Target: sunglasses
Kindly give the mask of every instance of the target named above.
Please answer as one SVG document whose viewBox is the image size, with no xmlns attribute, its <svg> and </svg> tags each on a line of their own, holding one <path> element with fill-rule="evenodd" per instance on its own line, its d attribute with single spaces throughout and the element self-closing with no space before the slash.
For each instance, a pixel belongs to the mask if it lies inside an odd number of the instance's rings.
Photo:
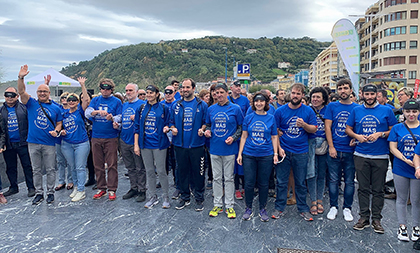
<svg viewBox="0 0 420 253">
<path fill-rule="evenodd" d="M 17 93 L 11 92 L 6 92 L 5 91 L 4 96 L 10 98 L 15 98 L 17 95 Z"/>
<path fill-rule="evenodd" d="M 175 92 L 173 90 L 169 89 L 168 89 L 164 91 L 166 95 L 167 94 L 172 94 Z"/>
<path fill-rule="evenodd" d="M 69 97 L 67 100 L 67 102 L 78 102 L 78 99 L 75 97 Z"/>
<path fill-rule="evenodd" d="M 141 93 L 137 95 L 141 96 L 145 96 L 147 94 L 143 93 Z"/>
<path fill-rule="evenodd" d="M 100 89 L 107 90 L 111 90 L 112 89 L 111 85 L 104 83 L 105 84 L 100 84 Z"/>
</svg>

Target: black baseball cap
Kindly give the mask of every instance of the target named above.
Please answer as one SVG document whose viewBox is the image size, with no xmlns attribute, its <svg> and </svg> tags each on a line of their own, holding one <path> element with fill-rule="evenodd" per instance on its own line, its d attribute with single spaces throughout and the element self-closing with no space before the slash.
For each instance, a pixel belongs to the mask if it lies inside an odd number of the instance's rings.
<svg viewBox="0 0 420 253">
<path fill-rule="evenodd" d="M 377 88 L 376 85 L 370 84 L 368 84 L 364 86 L 363 85 L 362 92 L 375 92 L 375 93 L 377 92 Z"/>
<path fill-rule="evenodd" d="M 404 103 L 403 108 L 405 110 L 420 110 L 420 103 L 418 102 L 414 99 L 410 99 L 408 100 Z"/>
</svg>

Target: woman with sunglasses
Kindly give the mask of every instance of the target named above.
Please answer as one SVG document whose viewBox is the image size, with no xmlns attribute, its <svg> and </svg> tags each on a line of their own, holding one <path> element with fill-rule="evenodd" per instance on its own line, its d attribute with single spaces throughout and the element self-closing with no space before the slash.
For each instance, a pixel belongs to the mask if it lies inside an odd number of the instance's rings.
<svg viewBox="0 0 420 253">
<path fill-rule="evenodd" d="M 409 235 L 407 225 L 407 202 L 409 198 L 412 204 L 411 208 L 413 223 L 412 221 L 411 241 L 417 241 L 420 236 L 420 174 L 420 148 L 417 142 L 420 141 L 420 123 L 418 119 L 420 112 L 420 104 L 413 99 L 409 99 L 404 104 L 402 109 L 405 120 L 405 122 L 395 125 L 391 130 L 388 139 L 391 153 L 394 155 L 393 169 L 392 169 L 395 188 L 397 193 L 396 205 L 397 219 L 399 226 L 397 236 L 400 241 L 409 241 Z"/>
<path fill-rule="evenodd" d="M 84 116 L 85 111 L 90 102 L 90 98 L 87 93 L 85 85 L 86 78 L 80 76 L 78 80 L 81 86 L 83 94 L 83 99 L 80 104 L 80 100 L 78 95 L 74 93 L 70 93 L 67 97 L 67 102 L 69 109 L 63 111 L 63 130 L 61 130 L 62 140 L 61 148 L 63 154 L 67 161 L 69 169 L 70 169 L 75 186 L 72 193 L 70 195 L 71 201 L 76 202 L 85 198 L 86 166 L 90 148 L 89 138 L 85 127 Z"/>
<path fill-rule="evenodd" d="M 167 127 L 169 122 L 169 108 L 158 102 L 160 96 L 158 87 L 154 85 L 148 85 L 146 88 L 146 95 L 147 103 L 137 109 L 134 122 L 135 126 L 134 143 L 134 151 L 136 155 L 142 155 L 146 171 L 146 179 L 148 191 L 150 195 L 149 201 L 145 204 L 145 208 L 151 208 L 159 203 L 159 202 L 156 192 L 156 178 L 155 171 L 157 172 L 163 193 L 163 201 L 162 208 L 166 209 L 170 208 L 169 197 L 168 193 L 169 189 L 169 185 L 166 170 L 166 153 L 170 143 L 168 137 L 163 131 L 164 127 Z"/>
<path fill-rule="evenodd" d="M 265 208 L 267 203 L 269 183 L 269 178 L 274 164 L 278 164 L 278 153 L 280 150 L 280 156 L 284 156 L 282 149 L 278 150 L 279 144 L 275 119 L 273 115 L 268 113 L 269 107 L 269 96 L 258 91 L 253 97 L 251 104 L 253 112 L 247 115 L 244 119 L 242 133 L 237 160 L 238 164 L 243 165 L 244 173 L 245 199 L 246 209 L 243 215 L 243 220 L 249 220 L 253 215 L 252 204 L 254 196 L 254 188 L 257 179 L 259 198 L 259 214 L 261 221 L 267 222 L 269 217 Z"/>
</svg>

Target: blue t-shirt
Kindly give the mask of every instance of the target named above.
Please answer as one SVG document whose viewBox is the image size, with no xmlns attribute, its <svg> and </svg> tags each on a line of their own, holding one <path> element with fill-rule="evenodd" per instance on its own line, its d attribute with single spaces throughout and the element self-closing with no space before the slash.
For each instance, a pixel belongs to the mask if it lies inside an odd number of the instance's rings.
<svg viewBox="0 0 420 253">
<path fill-rule="evenodd" d="M 314 137 L 319 137 L 326 138 L 325 131 L 325 126 L 324 117 L 326 110 L 327 107 L 325 105 L 318 113 L 314 112 L 316 113 L 317 126 L 317 130 L 314 134 L 310 134 L 310 139 L 312 135 Z"/>
<path fill-rule="evenodd" d="M 155 107 L 159 104 L 157 103 L 150 107 L 151 108 L 145 120 L 145 127 L 144 148 L 147 149 L 159 149 L 159 135 L 161 134 L 163 135 L 164 133 L 158 131 L 158 127 L 156 121 L 157 117 L 161 116 L 162 115 L 157 115 L 155 111 Z"/>
<path fill-rule="evenodd" d="M 231 96 L 228 97 L 230 102 L 236 104 L 241 108 L 243 115 L 245 115 L 247 111 L 250 106 L 250 102 L 247 97 L 241 95 L 236 99 Z"/>
<path fill-rule="evenodd" d="M 20 138 L 18 122 L 16 113 L 14 107 L 10 107 L 6 105 L 3 105 L 7 108 L 8 112 L 8 133 L 10 140 L 10 142 L 20 142 Z"/>
<path fill-rule="evenodd" d="M 187 144 L 191 143 L 191 138 L 192 134 L 197 134 L 197 132 L 193 133 L 193 112 L 195 112 L 197 103 L 195 97 L 192 101 L 187 101 L 183 100 L 182 102 L 184 109 L 184 120 L 183 131 L 184 129 L 183 136 L 183 143 Z"/>
<path fill-rule="evenodd" d="M 263 115 L 259 115 L 255 112 L 251 114 L 246 116 L 243 123 L 243 131 L 248 131 L 248 138 L 247 138 L 244 146 L 243 153 L 247 155 L 258 157 L 273 155 L 274 153 L 273 146 L 271 138 L 273 135 L 277 135 L 277 128 L 274 116 L 270 114 Z"/>
<path fill-rule="evenodd" d="M 395 109 L 395 107 L 390 104 L 386 103 L 385 105 L 391 108 L 391 109 Z"/>
<path fill-rule="evenodd" d="M 63 136 L 62 139 L 67 142 L 73 144 L 77 144 L 85 142 L 89 140 L 85 126 L 85 123 L 83 118 L 84 112 L 83 108 L 82 108 L 79 103 L 77 110 L 71 114 L 70 109 L 68 109 L 63 111 L 63 127 L 67 134 Z"/>
<path fill-rule="evenodd" d="M 182 97 L 180 93 L 178 92 L 176 92 L 174 96 L 175 100 L 180 100 Z"/>
<path fill-rule="evenodd" d="M 161 101 L 160 103 L 168 107 L 169 108 L 169 112 L 172 113 L 172 110 L 171 112 L 173 104 L 178 100 L 174 100 L 174 101 L 169 103 L 165 100 Z"/>
<path fill-rule="evenodd" d="M 367 108 L 363 105 L 357 107 L 353 109 L 347 121 L 347 125 L 353 128 L 354 133 L 367 136 L 377 132 L 385 132 L 389 130 L 389 128 L 397 124 L 393 111 L 389 107 L 382 105 L 378 104 L 373 108 Z M 357 144 L 355 150 L 356 152 L 367 155 L 385 155 L 389 154 L 389 145 L 387 139 L 383 138 L 379 138 L 374 142 L 369 141 L 367 142 Z"/>
<path fill-rule="evenodd" d="M 269 107 L 268 114 L 274 115 L 276 110 L 273 105 L 270 104 Z M 247 115 L 251 114 L 255 111 L 253 111 L 251 106 L 250 106 L 247 111 L 246 114 Z"/>
<path fill-rule="evenodd" d="M 286 151 L 293 153 L 300 154 L 308 152 L 308 140 L 309 134 L 305 131 L 303 127 L 297 127 L 296 122 L 298 118 L 302 118 L 307 124 L 312 125 L 317 125 L 316 116 L 313 110 L 309 107 L 303 104 L 299 108 L 295 109 L 291 109 L 288 104 L 286 104 L 276 110 L 275 117 L 278 130 L 279 128 L 283 133 L 280 139 L 280 143 L 282 148 Z"/>
<path fill-rule="evenodd" d="M 30 97 L 26 105 L 28 113 L 28 135 L 27 142 L 32 143 L 53 146 L 56 144 L 56 138 L 50 135 L 49 131 L 54 131 L 55 127 L 45 115 L 37 100 L 31 97 Z M 41 104 L 56 126 L 56 123 L 62 121 L 62 116 L 61 111 L 59 107 L 52 103 L 43 103 Z"/>
<path fill-rule="evenodd" d="M 113 128 L 113 121 L 107 120 L 105 116 L 101 116 L 98 114 L 89 119 L 93 121 L 92 130 L 92 138 L 118 138 L 119 130 Z M 121 100 L 113 96 L 106 98 L 99 96 L 92 99 L 90 103 L 89 107 L 91 107 L 95 110 L 102 110 L 106 111 L 114 116 L 121 115 L 122 113 L 122 105 Z"/>
<path fill-rule="evenodd" d="M 146 103 L 145 101 L 138 99 L 136 101 L 124 103 L 122 109 L 122 117 L 120 139 L 129 145 L 134 145 L 134 118 L 132 121 L 130 116 L 135 115 L 136 111 L 141 105 Z"/>
<path fill-rule="evenodd" d="M 218 103 L 213 105 L 208 108 L 208 113 L 206 119 L 206 124 L 211 124 L 210 153 L 214 155 L 225 156 L 236 154 L 238 153 L 239 146 L 237 141 L 235 141 L 230 145 L 228 145 L 224 142 L 227 138 L 232 136 L 237 130 L 237 126 L 243 124 L 243 115 L 241 110 L 239 106 L 230 102 L 221 107 Z"/>
<path fill-rule="evenodd" d="M 330 103 L 327 107 L 324 115 L 324 119 L 332 120 L 331 128 L 332 136 L 334 147 L 338 152 L 343 152 L 352 153 L 355 148 L 349 145 L 352 138 L 351 138 L 345 133 L 346 125 L 347 120 L 352 110 L 359 105 L 355 103 L 348 104 L 344 104 L 338 101 Z"/>
<path fill-rule="evenodd" d="M 387 141 L 393 142 L 397 142 L 397 147 L 400 152 L 409 160 L 413 160 L 414 155 L 414 151 L 416 147 L 416 145 L 412 137 L 412 136 L 406 128 L 403 123 L 401 123 L 394 126 L 391 130 Z M 415 179 L 415 168 L 409 165 L 405 162 L 401 160 L 394 156 L 393 169 L 393 173 L 403 177 Z M 418 142 L 420 139 L 420 126 L 416 128 L 410 128 Z"/>
</svg>

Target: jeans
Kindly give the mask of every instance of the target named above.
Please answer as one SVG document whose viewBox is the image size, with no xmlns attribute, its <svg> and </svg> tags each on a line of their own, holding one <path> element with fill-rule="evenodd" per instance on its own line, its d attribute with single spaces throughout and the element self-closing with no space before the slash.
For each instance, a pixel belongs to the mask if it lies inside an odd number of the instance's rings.
<svg viewBox="0 0 420 253">
<path fill-rule="evenodd" d="M 323 155 L 315 155 L 315 176 L 311 178 L 307 179 L 307 184 L 310 197 L 310 198 L 312 202 L 323 199 L 323 195 L 325 187 L 325 180 L 327 164 L 327 154 Z"/>
<path fill-rule="evenodd" d="M 269 181 L 270 176 L 273 166 L 273 155 L 266 156 L 260 157 L 256 157 L 243 154 L 244 185 L 245 189 L 245 198 L 246 206 L 252 209 L 252 205 L 254 197 L 254 187 L 257 180 L 259 192 L 259 210 L 265 209 L 268 197 Z"/>
<path fill-rule="evenodd" d="M 309 208 L 306 202 L 307 187 L 305 183 L 307 172 L 308 157 L 308 153 L 296 154 L 285 150 L 286 156 L 281 164 L 277 164 L 276 169 L 277 188 L 276 190 L 277 194 L 275 204 L 275 209 L 283 212 L 286 205 L 287 197 L 287 188 L 289 179 L 290 169 L 292 166 L 295 183 L 297 206 L 299 212 L 308 212 Z"/>
<path fill-rule="evenodd" d="M 19 146 L 19 143 L 11 143 L 12 148 L 7 149 L 3 152 L 3 156 L 6 164 L 6 173 L 10 183 L 10 189 L 14 189 L 18 190 L 18 183 L 17 176 L 18 178 L 17 161 L 17 155 L 21 163 L 25 178 L 27 189 L 34 189 L 33 176 L 32 166 L 28 149 L 28 146 L 26 145 Z"/>
<path fill-rule="evenodd" d="M 73 183 L 72 172 L 71 168 L 69 167 L 65 157 L 63 153 L 62 152 L 61 144 L 56 144 L 56 157 L 57 161 L 56 165 L 58 170 L 59 177 L 58 182 L 60 184 L 65 184 L 66 182 L 66 176 L 65 178 L 66 171 L 66 167 L 67 169 L 67 183 Z"/>
<path fill-rule="evenodd" d="M 77 187 L 78 191 L 84 191 L 85 187 L 86 177 L 86 169 L 87 159 L 89 154 L 90 146 L 89 141 L 77 144 L 72 144 L 67 142 L 63 140 L 62 142 L 61 149 L 64 156 L 67 161 L 68 166 L 72 173 L 73 182 Z"/>
<path fill-rule="evenodd" d="M 44 167 L 46 171 L 47 177 L 47 194 L 54 194 L 54 189 L 56 178 L 56 172 L 55 168 L 56 164 L 56 149 L 55 145 L 51 146 L 42 144 L 28 143 L 28 148 L 32 163 L 33 173 L 33 177 L 36 194 L 43 194 L 44 191 L 43 186 L 43 181 L 42 168 Z"/>
<path fill-rule="evenodd" d="M 344 198 L 343 209 L 347 208 L 351 209 L 354 197 L 355 188 L 354 184 L 355 172 L 355 168 L 354 163 L 353 154 L 348 152 L 341 152 L 337 151 L 337 158 L 333 158 L 328 154 L 327 160 L 330 180 L 329 181 L 329 186 L 330 206 L 338 208 L 339 186 L 341 182 L 341 177 L 344 173 L 344 180 L 345 184 L 344 193 Z"/>
<path fill-rule="evenodd" d="M 223 195 L 225 199 L 225 208 L 233 208 L 234 204 L 234 193 L 235 189 L 234 184 L 234 171 L 235 155 L 222 156 L 210 154 L 211 158 L 213 177 L 213 182 L 214 206 L 223 207 Z M 225 192 L 223 193 L 223 176 L 224 178 L 224 186 Z"/>
</svg>

